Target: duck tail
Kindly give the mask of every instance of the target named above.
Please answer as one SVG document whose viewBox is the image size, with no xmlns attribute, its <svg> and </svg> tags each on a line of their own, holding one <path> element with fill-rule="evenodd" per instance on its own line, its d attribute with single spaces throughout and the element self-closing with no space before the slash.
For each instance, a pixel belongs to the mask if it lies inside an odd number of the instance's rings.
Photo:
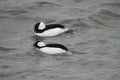
<svg viewBox="0 0 120 80">
<path fill-rule="evenodd" d="M 72 52 L 67 52 L 67 55 L 72 55 Z"/>
<path fill-rule="evenodd" d="M 70 29 L 66 28 L 64 30 L 65 32 L 69 30 Z"/>
</svg>

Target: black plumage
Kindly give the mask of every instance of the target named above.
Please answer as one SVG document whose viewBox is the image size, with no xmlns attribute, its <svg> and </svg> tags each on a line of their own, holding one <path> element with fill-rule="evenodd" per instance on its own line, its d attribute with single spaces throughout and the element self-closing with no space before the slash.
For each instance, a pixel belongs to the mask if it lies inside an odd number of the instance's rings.
<svg viewBox="0 0 120 80">
<path fill-rule="evenodd" d="M 41 48 L 45 46 L 38 46 L 39 41 L 38 41 L 34 43 L 33 46 L 33 47 L 37 48 Z"/>
<path fill-rule="evenodd" d="M 47 44 L 46 47 L 51 47 L 56 48 L 60 48 L 64 50 L 68 51 L 68 48 L 63 45 L 59 44 Z"/>
<path fill-rule="evenodd" d="M 68 48 L 61 44 L 53 44 L 55 43 L 51 44 L 47 44 L 44 46 L 38 46 L 39 41 L 38 41 L 36 42 L 35 42 L 33 46 L 36 48 L 40 48 L 49 47 L 56 48 L 60 48 L 64 50 L 68 51 Z"/>
<path fill-rule="evenodd" d="M 45 28 L 40 30 L 39 27 L 40 23 L 36 23 L 34 28 L 34 32 L 39 33 L 41 33 L 47 30 L 56 28 L 60 28 L 64 29 L 66 27 L 60 24 L 52 24 L 46 25 L 46 27 Z"/>
</svg>

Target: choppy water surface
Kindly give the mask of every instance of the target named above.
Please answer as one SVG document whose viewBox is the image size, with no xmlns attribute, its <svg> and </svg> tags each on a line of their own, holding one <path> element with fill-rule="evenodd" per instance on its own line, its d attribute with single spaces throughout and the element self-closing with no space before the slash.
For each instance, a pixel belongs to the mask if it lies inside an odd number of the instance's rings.
<svg viewBox="0 0 120 80">
<path fill-rule="evenodd" d="M 0 80 L 120 80 L 120 0 L 0 0 Z M 59 60 L 52 56 L 42 56 L 38 53 L 31 47 L 36 40 L 41 40 L 47 43 L 54 42 L 63 44 L 67 46 L 73 52 L 73 56 L 62 56 Z M 33 32 L 34 24 L 39 21 L 43 21 L 48 24 L 55 23 L 59 23 L 65 25 L 72 30 L 67 33 L 65 33 L 57 37 L 42 39 L 40 39 L 33 37 Z"/>
</svg>

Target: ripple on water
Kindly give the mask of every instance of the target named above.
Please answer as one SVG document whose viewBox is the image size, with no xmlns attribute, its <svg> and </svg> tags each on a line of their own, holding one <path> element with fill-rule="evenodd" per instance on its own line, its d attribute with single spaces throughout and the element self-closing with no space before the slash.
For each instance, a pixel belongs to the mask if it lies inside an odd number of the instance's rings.
<svg viewBox="0 0 120 80">
<path fill-rule="evenodd" d="M 118 2 L 119 0 L 77 0 L 50 0 L 39 1 L 33 0 L 26 1 L 24 0 L 2 0 L 3 4 L 1 2 L 0 9 L 0 20 L 1 26 L 0 28 L 1 32 L 0 36 L 5 36 L 0 39 L 3 41 L 0 47 L 0 79 L 7 80 L 38 80 L 72 80 L 70 79 L 77 80 L 119 80 L 120 72 L 120 49 L 119 51 L 120 45 L 120 36 L 119 38 L 120 32 L 120 9 L 119 11 L 120 6 Z M 31 49 L 33 43 L 38 40 L 43 41 L 47 43 L 52 42 L 63 44 L 67 46 L 69 50 L 73 52 L 73 56 L 63 56 L 59 59 L 54 58 L 53 56 L 43 55 L 38 55 L 41 54 Z M 47 23 L 45 24 L 59 23 L 65 25 L 72 30 L 57 37 L 47 38 L 46 39 L 35 37 L 33 33 L 32 35 L 34 24 L 40 21 Z"/>
<path fill-rule="evenodd" d="M 17 50 L 15 48 L 11 48 L 0 46 L 0 51 L 10 51 Z"/>
<path fill-rule="evenodd" d="M 105 6 L 118 7 L 120 7 L 120 3 L 116 1 L 112 2 L 109 2 L 101 4 L 104 6 Z"/>
<path fill-rule="evenodd" d="M 41 2 L 35 2 L 31 4 L 23 5 L 26 9 L 34 10 L 38 9 L 39 10 L 43 10 L 48 8 L 48 11 L 50 9 L 51 10 L 56 9 L 61 7 L 62 5 L 57 3 L 49 2 L 39 1 Z"/>
<path fill-rule="evenodd" d="M 102 18 L 102 19 L 109 20 L 111 18 L 112 19 L 119 18 L 120 16 L 120 15 L 113 12 L 112 11 L 103 9 L 104 10 L 100 10 L 98 15 Z M 101 15 L 102 16 L 100 16 L 100 15 Z"/>
<path fill-rule="evenodd" d="M 44 14 L 49 12 L 50 13 L 55 12 L 53 11 L 58 10 L 58 12 L 61 7 L 61 4 L 56 3 L 52 2 L 46 2 L 42 1 L 40 2 L 28 3 L 20 5 L 21 6 L 14 6 L 16 5 L 12 6 L 7 6 L 0 9 L 0 17 L 3 18 L 14 18 L 19 19 L 17 18 L 22 19 L 33 19 L 31 18 L 35 19 L 33 18 L 37 17 L 41 15 L 45 15 Z M 36 16 L 33 15 L 36 14 Z M 39 13 L 40 11 L 40 15 Z"/>
<path fill-rule="evenodd" d="M 88 17 L 88 21 L 91 22 L 90 25 L 92 25 L 93 26 L 94 25 L 94 27 L 96 26 L 96 28 L 101 28 L 102 29 L 103 28 L 104 29 L 104 28 L 108 28 L 109 27 L 109 28 L 114 28 L 114 25 L 112 24 L 119 23 L 117 21 L 115 21 L 116 19 L 119 20 L 120 15 L 110 11 L 110 10 L 103 9 L 98 11 L 98 12 L 92 15 L 93 15 Z M 93 24 L 91 24 L 91 23 L 93 23 Z M 95 24 L 95 25 L 94 25 Z"/>
</svg>

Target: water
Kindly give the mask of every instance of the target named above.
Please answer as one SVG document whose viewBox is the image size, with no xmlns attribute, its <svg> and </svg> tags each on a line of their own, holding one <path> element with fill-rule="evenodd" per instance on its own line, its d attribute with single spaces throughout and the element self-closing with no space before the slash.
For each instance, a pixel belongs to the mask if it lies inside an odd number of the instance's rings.
<svg viewBox="0 0 120 80">
<path fill-rule="evenodd" d="M 120 78 L 120 0 L 0 0 L 0 80 L 119 80 Z M 65 45 L 73 52 L 73 56 L 63 56 L 59 59 L 57 59 L 53 56 L 43 56 L 38 53 L 36 53 L 32 46 L 36 40 L 43 41 L 47 43 L 55 42 L 56 43 L 60 43 Z M 43 39 L 33 37 L 33 33 L 34 23 L 42 21 L 48 24 L 53 23 L 59 23 L 68 27 L 72 30 L 68 32 L 56 37 Z"/>
</svg>

